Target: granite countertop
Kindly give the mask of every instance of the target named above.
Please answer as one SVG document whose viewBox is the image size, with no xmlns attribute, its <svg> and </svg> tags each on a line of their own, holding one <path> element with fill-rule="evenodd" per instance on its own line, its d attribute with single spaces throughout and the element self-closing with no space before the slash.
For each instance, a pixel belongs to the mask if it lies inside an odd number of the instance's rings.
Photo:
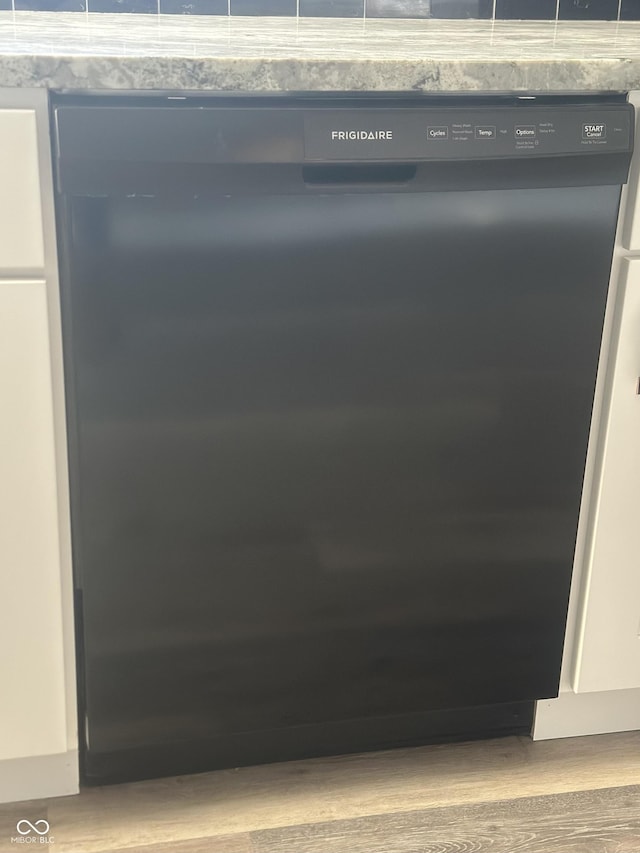
<svg viewBox="0 0 640 853">
<path fill-rule="evenodd" d="M 63 13 L 0 12 L 0 86 L 15 87 L 44 86 L 61 90 L 170 90 L 271 93 L 324 91 L 427 92 L 526 91 L 555 92 L 640 90 L 640 22 L 598 23 L 480 21 L 266 18 Z"/>
</svg>

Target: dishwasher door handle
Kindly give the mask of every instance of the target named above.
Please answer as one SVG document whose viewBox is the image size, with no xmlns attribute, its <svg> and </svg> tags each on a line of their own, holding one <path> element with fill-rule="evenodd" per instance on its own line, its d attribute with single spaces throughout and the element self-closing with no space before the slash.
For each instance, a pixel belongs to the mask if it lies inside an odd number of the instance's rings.
<svg viewBox="0 0 640 853">
<path fill-rule="evenodd" d="M 347 188 L 351 186 L 361 189 L 368 187 L 374 190 L 382 186 L 396 185 L 403 186 L 411 182 L 416 177 L 417 169 L 416 164 L 366 164 L 329 164 L 305 165 L 302 169 L 302 177 L 305 184 L 310 187 L 334 187 Z"/>
</svg>

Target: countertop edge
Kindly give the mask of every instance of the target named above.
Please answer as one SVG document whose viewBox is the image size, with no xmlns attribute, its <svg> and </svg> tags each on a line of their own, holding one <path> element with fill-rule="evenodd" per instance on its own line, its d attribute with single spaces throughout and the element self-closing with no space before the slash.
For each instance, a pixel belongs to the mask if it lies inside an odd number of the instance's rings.
<svg viewBox="0 0 640 853">
<path fill-rule="evenodd" d="M 28 87 L 80 91 L 201 91 L 228 93 L 347 92 L 431 93 L 456 92 L 619 92 L 640 89 L 640 59 L 612 58 L 590 59 L 543 58 L 539 59 L 453 59 L 433 58 L 399 59 L 275 57 L 239 57 L 31 55 L 4 53 L 0 56 L 0 87 Z"/>
</svg>

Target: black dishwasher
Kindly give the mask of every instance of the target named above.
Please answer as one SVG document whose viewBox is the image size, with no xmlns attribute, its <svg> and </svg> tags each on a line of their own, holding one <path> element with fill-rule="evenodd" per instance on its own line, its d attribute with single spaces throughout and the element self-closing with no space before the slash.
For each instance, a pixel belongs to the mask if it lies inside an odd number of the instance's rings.
<svg viewBox="0 0 640 853">
<path fill-rule="evenodd" d="M 621 186 L 625 182 L 632 144 L 633 111 L 623 97 L 451 99 L 60 97 L 54 107 L 79 666 L 84 780 L 101 782 L 431 741 L 529 731 L 535 699 L 556 695 L 591 409 Z"/>
</svg>

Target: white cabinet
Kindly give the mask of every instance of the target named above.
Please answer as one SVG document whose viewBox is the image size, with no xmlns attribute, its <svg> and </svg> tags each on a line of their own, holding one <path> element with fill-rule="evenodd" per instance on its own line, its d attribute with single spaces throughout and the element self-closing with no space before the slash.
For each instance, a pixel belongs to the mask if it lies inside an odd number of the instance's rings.
<svg viewBox="0 0 640 853">
<path fill-rule="evenodd" d="M 65 752 L 67 748 L 64 691 L 59 688 L 64 679 L 62 611 L 60 606 L 61 592 L 53 417 L 46 286 L 44 281 L 0 281 L 0 520 L 0 630 L 2 698 L 0 713 L 0 759 Z"/>
<path fill-rule="evenodd" d="M 44 261 L 43 231 L 37 137 L 36 112 L 32 109 L 0 109 L 0 274 L 29 273 L 42 273 Z"/>
<path fill-rule="evenodd" d="M 636 162 L 640 159 L 636 156 L 636 161 L 631 171 L 629 184 L 627 194 L 627 207 L 622 238 L 623 247 L 632 251 L 636 251 L 640 250 L 640 163 Z M 639 140 L 637 134 L 635 139 Z M 636 108 L 640 110 L 640 106 Z"/>
<path fill-rule="evenodd" d="M 635 144 L 636 150 L 630 170 L 629 180 L 624 200 L 625 209 L 623 215 L 623 225 L 621 241 L 623 247 L 631 251 L 640 251 L 640 160 L 638 149 L 640 145 L 640 92 L 636 92 L 631 95 L 630 100 L 635 105 L 636 115 L 636 123 Z"/>
<path fill-rule="evenodd" d="M 71 565 L 61 336 L 47 94 L 45 90 L 0 90 L 0 803 L 76 792 L 78 780 Z"/>
<path fill-rule="evenodd" d="M 606 691 L 640 687 L 640 344 L 640 258 L 624 260 L 618 304 L 618 315 L 614 336 L 608 398 L 598 487 L 595 496 L 593 523 L 584 590 L 584 602 L 574 672 L 574 691 L 579 692 Z"/>
</svg>

